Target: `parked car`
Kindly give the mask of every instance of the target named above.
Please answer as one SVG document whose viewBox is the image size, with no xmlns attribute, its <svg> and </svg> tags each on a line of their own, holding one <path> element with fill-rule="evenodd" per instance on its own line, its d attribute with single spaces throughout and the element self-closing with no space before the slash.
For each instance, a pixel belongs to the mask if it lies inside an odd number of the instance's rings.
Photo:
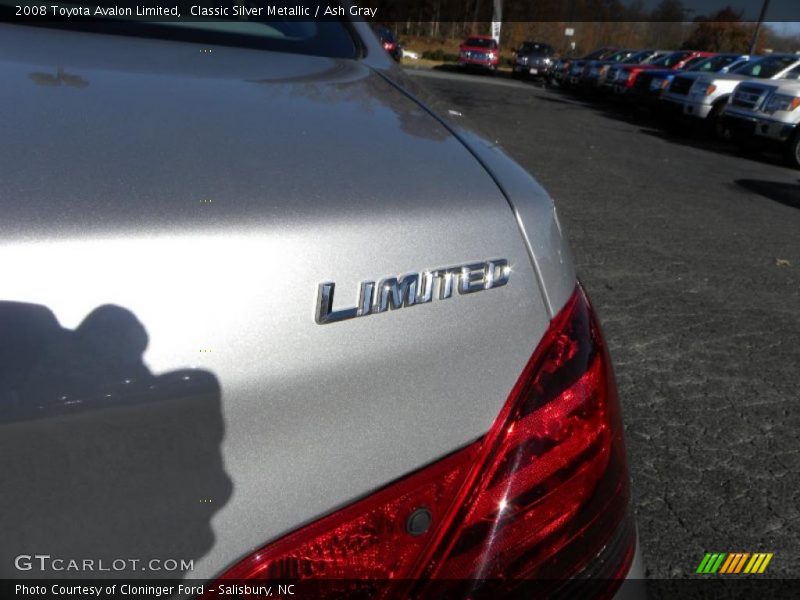
<svg viewBox="0 0 800 600">
<path fill-rule="evenodd" d="M 778 79 L 790 74 L 800 63 L 800 56 L 792 54 L 772 54 L 764 57 L 753 57 L 725 73 L 684 72 L 674 78 L 665 100 L 676 105 L 672 112 L 690 120 L 702 120 L 713 135 L 723 138 L 728 136 L 719 117 L 736 86 L 743 81 L 754 79 Z"/>
<path fill-rule="evenodd" d="M 522 76 L 531 77 L 549 77 L 554 64 L 555 51 L 552 46 L 543 43 L 530 41 L 524 41 L 515 52 L 512 75 L 516 77 Z"/>
<path fill-rule="evenodd" d="M 563 57 L 557 60 L 552 72 L 551 80 L 565 88 L 570 85 L 569 78 L 573 67 L 577 70 L 582 69 L 583 64 L 589 60 L 599 59 L 614 52 L 616 48 L 599 48 L 584 56 L 580 57 Z"/>
<path fill-rule="evenodd" d="M 654 73 L 650 84 L 651 90 L 661 90 L 661 99 L 674 104 L 671 86 L 675 78 L 679 76 L 688 76 L 687 80 L 692 80 L 694 74 L 713 73 L 725 73 L 742 65 L 750 59 L 749 55 L 734 53 L 721 53 L 694 61 L 679 72 L 667 70 L 662 73 Z M 679 89 L 685 88 L 685 82 Z M 684 94 L 679 97 L 682 99 Z"/>
<path fill-rule="evenodd" d="M 579 85 L 586 90 L 594 90 L 598 88 L 605 76 L 605 72 L 613 65 L 620 63 L 626 59 L 636 54 L 637 50 L 628 49 L 617 51 L 609 56 L 600 60 L 589 61 L 584 65 L 578 81 Z"/>
<path fill-rule="evenodd" d="M 379 26 L 376 31 L 379 40 L 384 48 L 396 62 L 400 62 L 403 55 L 403 50 L 401 46 L 397 41 L 392 31 L 388 28 L 384 26 Z"/>
<path fill-rule="evenodd" d="M 500 53 L 498 44 L 496 40 L 489 36 L 471 36 L 462 43 L 459 48 L 459 54 L 458 65 L 462 68 L 479 68 L 494 73 L 499 65 L 500 59 Z"/>
<path fill-rule="evenodd" d="M 736 142 L 745 147 L 758 149 L 772 147 L 780 150 L 789 164 L 795 168 L 800 168 L 800 97 L 800 67 L 795 67 L 786 77 L 771 82 L 745 81 L 737 85 L 728 103 L 722 111 L 721 118 Z"/>
<path fill-rule="evenodd" d="M 682 59 L 674 62 L 670 65 L 660 65 L 643 71 L 639 73 L 630 89 L 632 99 L 644 106 L 654 109 L 658 104 L 664 90 L 672 80 L 676 73 L 690 69 L 694 66 L 714 56 L 714 53 L 706 52 L 691 52 Z"/>
<path fill-rule="evenodd" d="M 638 65 L 629 65 L 618 69 L 614 82 L 614 90 L 617 95 L 624 96 L 631 98 L 646 96 L 649 91 L 650 82 L 656 73 L 679 70 L 693 61 L 698 61 L 711 55 L 712 53 L 688 51 L 676 51 L 662 56 L 648 64 Z"/>
<path fill-rule="evenodd" d="M 646 65 L 651 63 L 668 54 L 670 52 L 659 50 L 641 50 L 616 64 L 609 65 L 600 79 L 600 84 L 602 89 L 609 92 L 614 90 L 615 81 L 620 70 L 638 65 Z"/>
<path fill-rule="evenodd" d="M 499 148 L 418 99 L 408 78 L 363 21 L 260 21 L 195 24 L 129 22 L 0 24 L 0 78 L 3 82 L 3 168 L 0 174 L 0 450 L 3 506 L 0 512 L 0 575 L 5 579 L 91 578 L 78 556 L 116 568 L 102 577 L 164 577 L 259 583 L 292 580 L 306 597 L 377 597 L 391 583 L 438 586 L 428 597 L 500 597 L 538 581 L 525 598 L 561 585 L 564 597 L 611 596 L 627 576 L 641 576 L 619 404 L 610 358 L 597 317 L 576 275 L 550 196 Z M 171 559 L 175 570 L 147 572 L 121 557 Z M 65 560 L 57 570 L 54 562 L 19 569 L 19 555 L 36 551 Z M 497 49 L 481 37 L 464 48 Z M 73 557 L 78 570 L 63 567 Z"/>
<path fill-rule="evenodd" d="M 603 48 L 595 51 L 583 58 L 569 61 L 566 65 L 566 76 L 562 77 L 562 81 L 566 83 L 568 87 L 573 87 L 578 85 L 584 69 L 587 63 L 597 60 L 601 60 L 615 55 L 619 49 L 615 48 Z"/>
</svg>

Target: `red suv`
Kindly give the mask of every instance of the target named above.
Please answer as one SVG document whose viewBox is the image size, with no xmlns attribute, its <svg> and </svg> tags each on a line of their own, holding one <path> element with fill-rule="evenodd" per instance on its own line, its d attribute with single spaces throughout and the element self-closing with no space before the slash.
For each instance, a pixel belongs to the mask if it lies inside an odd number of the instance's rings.
<svg viewBox="0 0 800 600">
<path fill-rule="evenodd" d="M 500 63 L 499 48 L 497 41 L 490 36 L 471 36 L 462 43 L 459 48 L 459 61 L 458 63 L 460 67 L 479 67 L 494 72 Z"/>
</svg>

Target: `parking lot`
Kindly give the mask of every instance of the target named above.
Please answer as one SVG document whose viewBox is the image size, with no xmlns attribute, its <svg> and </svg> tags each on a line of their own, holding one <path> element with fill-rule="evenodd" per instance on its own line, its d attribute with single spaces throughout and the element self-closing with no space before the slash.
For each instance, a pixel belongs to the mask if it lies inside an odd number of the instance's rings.
<svg viewBox="0 0 800 600">
<path fill-rule="evenodd" d="M 800 172 L 781 166 L 778 157 L 742 156 L 731 147 L 693 135 L 665 134 L 649 116 L 533 84 L 483 76 L 467 76 L 431 71 L 413 71 L 414 78 L 492 136 L 548 189 L 555 200 L 582 278 L 600 314 L 615 363 L 625 416 L 636 512 L 648 575 L 657 578 L 692 576 L 705 551 L 775 552 L 767 574 L 772 577 L 800 577 L 800 415 Z"/>
</svg>

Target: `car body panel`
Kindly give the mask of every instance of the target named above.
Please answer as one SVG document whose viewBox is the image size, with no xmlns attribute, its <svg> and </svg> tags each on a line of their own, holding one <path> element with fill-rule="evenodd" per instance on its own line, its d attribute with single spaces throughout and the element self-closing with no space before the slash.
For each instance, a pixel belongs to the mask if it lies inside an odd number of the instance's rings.
<svg viewBox="0 0 800 600">
<path fill-rule="evenodd" d="M 31 493 L 62 502 L 43 530 L 53 555 L 93 550 L 93 556 L 177 556 L 194 559 L 193 577 L 211 577 L 248 552 L 474 440 L 488 430 L 574 278 L 549 196 L 488 143 L 472 139 L 473 148 L 387 80 L 398 70 L 374 40 L 362 62 L 222 47 L 204 55 L 200 45 L 7 25 L 0 34 L 0 74 L 10 85 L 3 98 L 16 107 L 13 122 L 5 111 L 0 258 L 6 312 L 13 315 L 22 304 L 70 341 L 84 329 L 86 316 L 101 306 L 139 336 L 126 355 L 144 379 L 184 386 L 198 380 L 204 389 L 184 388 L 179 403 L 157 403 L 148 390 L 113 387 L 127 418 L 145 420 L 158 405 L 173 410 L 160 437 L 126 440 L 128 461 L 117 470 L 101 450 L 126 437 L 116 408 L 20 421 L 12 409 L 3 425 L 7 442 L 28 443 L 39 457 L 56 455 L 105 476 L 99 498 L 91 485 L 69 487 L 76 474 L 55 462 L 26 493 L 4 498 L 6 516 L 20 523 Z M 507 286 L 328 325 L 317 325 L 313 315 L 320 282 L 335 281 L 334 309 L 354 305 L 359 282 L 494 258 L 507 258 L 513 268 Z M 109 523 L 95 501 L 126 509 L 148 498 L 128 492 L 145 477 L 150 488 L 184 503 L 177 518 L 169 502 L 159 507 L 160 520 Z M 22 538 L 27 547 L 40 547 L 45 538 L 5 523 L 3 566 Z M 47 435 L 61 418 L 76 424 L 68 437 Z M 91 326 L 107 339 L 116 329 L 96 317 Z M 21 485 L 28 473 L 20 466 L 6 480 Z M 209 432 L 186 428 L 205 414 Z M 135 461 L 143 445 L 151 462 Z M 502 191 L 493 177 L 509 177 Z M 175 453 L 176 438 L 187 453 Z M 42 391 L 56 398 L 61 389 Z"/>
<path fill-rule="evenodd" d="M 576 277 L 572 256 L 554 206 L 546 192 L 531 175 L 508 157 L 499 145 L 487 143 L 484 139 L 464 130 L 458 132 L 460 137 L 498 182 L 511 205 L 523 236 L 526 241 L 532 261 L 536 264 L 536 272 L 539 278 L 541 290 L 551 316 L 555 316 L 568 299 L 573 290 Z"/>
<path fill-rule="evenodd" d="M 400 69 L 395 69 L 386 75 L 420 104 L 430 110 L 469 150 L 483 166 L 503 192 L 515 216 L 521 233 L 526 242 L 532 262 L 537 265 L 536 272 L 539 279 L 542 294 L 548 306 L 551 318 L 564 305 L 573 291 L 576 278 L 571 252 L 557 215 L 554 201 L 534 177 L 509 157 L 497 143 L 489 141 L 491 132 L 475 132 L 468 120 L 458 112 L 450 111 L 438 96 L 433 96 L 425 89 L 421 88 Z"/>
</svg>

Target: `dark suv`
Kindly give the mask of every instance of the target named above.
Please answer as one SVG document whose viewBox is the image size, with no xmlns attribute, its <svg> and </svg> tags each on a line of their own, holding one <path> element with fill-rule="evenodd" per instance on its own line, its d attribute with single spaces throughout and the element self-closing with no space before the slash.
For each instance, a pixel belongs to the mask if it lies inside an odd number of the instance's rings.
<svg viewBox="0 0 800 600">
<path fill-rule="evenodd" d="M 522 76 L 545 77 L 549 75 L 554 64 L 554 58 L 555 52 L 552 46 L 543 43 L 528 41 L 524 41 L 515 52 L 513 69 L 512 73 L 514 77 Z"/>
<path fill-rule="evenodd" d="M 383 47 L 392 57 L 395 61 L 400 62 L 402 58 L 402 47 L 397 41 L 392 31 L 388 28 L 384 26 L 380 26 L 375 31 Z"/>
</svg>

